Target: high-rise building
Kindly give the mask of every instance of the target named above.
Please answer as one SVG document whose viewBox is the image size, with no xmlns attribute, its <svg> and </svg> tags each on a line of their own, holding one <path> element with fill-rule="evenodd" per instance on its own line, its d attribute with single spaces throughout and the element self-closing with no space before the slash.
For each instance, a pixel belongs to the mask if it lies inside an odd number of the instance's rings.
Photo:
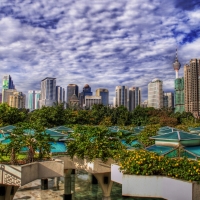
<svg viewBox="0 0 200 200">
<path fill-rule="evenodd" d="M 24 94 L 21 92 L 14 91 L 12 95 L 9 95 L 9 106 L 14 107 L 19 109 L 24 108 L 25 108 L 26 97 L 25 94 Z"/>
<path fill-rule="evenodd" d="M 58 103 L 62 103 L 63 101 L 63 88 L 59 86 L 56 86 L 56 102 Z"/>
<path fill-rule="evenodd" d="M 10 95 L 13 95 L 13 92 L 17 92 L 17 90 L 15 89 L 3 89 L 2 92 L 2 103 L 8 103 L 9 105 L 9 99 Z"/>
<path fill-rule="evenodd" d="M 184 83 L 185 103 L 185 111 L 188 112 L 192 112 L 195 117 L 199 117 L 200 115 L 200 78 L 199 80 L 200 74 L 200 59 L 191 59 L 189 65 L 185 65 L 184 68 Z"/>
<path fill-rule="evenodd" d="M 40 108 L 39 103 L 39 102 L 41 95 L 41 91 L 40 90 L 36 90 L 35 93 L 35 108 L 33 109 L 39 109 Z"/>
<path fill-rule="evenodd" d="M 174 108 L 174 94 L 171 92 L 167 92 L 169 93 L 164 93 L 163 98 L 163 107 L 168 108 Z"/>
<path fill-rule="evenodd" d="M 2 93 L 0 93 L 0 103 L 2 103 Z"/>
<path fill-rule="evenodd" d="M 65 89 L 63 87 L 63 101 L 65 104 L 65 98 L 66 100 L 65 96 L 66 94 L 65 93 Z"/>
<path fill-rule="evenodd" d="M 88 96 L 92 96 L 93 94 L 91 91 L 91 87 L 87 84 L 83 87 L 83 91 L 80 93 L 79 94 L 79 103 L 82 108 L 83 104 L 85 104 L 85 96 L 87 95 Z"/>
<path fill-rule="evenodd" d="M 41 97 L 39 101 L 40 103 L 40 109 L 43 106 L 52 106 L 56 101 L 56 78 L 46 77 L 48 78 L 43 79 L 41 82 Z"/>
<path fill-rule="evenodd" d="M 78 92 L 79 94 L 78 90 L 79 91 L 78 85 L 74 84 L 69 84 L 67 87 L 67 103 L 70 103 L 70 99 L 74 93 L 78 98 Z"/>
<path fill-rule="evenodd" d="M 184 99 L 184 78 L 182 77 L 183 78 L 179 78 L 175 79 L 174 83 L 175 87 L 175 96 L 174 100 L 175 106 L 175 113 L 180 112 L 181 114 L 184 110 L 185 112 Z"/>
<path fill-rule="evenodd" d="M 157 79 L 153 79 L 148 85 L 148 107 L 153 107 L 157 109 L 159 109 L 163 107 L 163 82 L 161 80 Z"/>
<path fill-rule="evenodd" d="M 130 88 L 129 89 L 129 111 L 133 111 L 139 104 L 140 107 L 141 103 L 141 89 L 138 87 L 132 87 Z"/>
<path fill-rule="evenodd" d="M 113 108 L 117 107 L 116 106 L 116 97 L 113 97 Z"/>
<path fill-rule="evenodd" d="M 6 102 L 6 97 L 4 97 L 4 90 L 13 89 L 15 89 L 15 86 L 12 79 L 10 75 L 6 75 L 3 77 L 2 92 L 2 103 L 7 102 L 9 101 L 7 100 Z"/>
<path fill-rule="evenodd" d="M 85 98 L 85 102 L 84 107 L 86 108 L 90 108 L 95 104 L 101 104 L 102 102 L 101 100 L 101 96 L 90 96 L 86 95 Z"/>
<path fill-rule="evenodd" d="M 42 91 L 29 90 L 28 93 L 28 109 L 31 111 L 37 109 L 39 109 L 39 103 L 41 92 Z"/>
<path fill-rule="evenodd" d="M 29 90 L 28 93 L 28 109 L 31 111 L 35 109 L 35 91 L 33 90 Z"/>
<path fill-rule="evenodd" d="M 107 106 L 109 103 L 109 91 L 108 90 L 103 88 L 100 88 L 96 90 L 96 96 L 101 96 L 101 101 L 103 105 Z"/>
<path fill-rule="evenodd" d="M 119 107 L 120 106 L 122 105 L 128 109 L 128 95 L 129 95 L 128 91 L 128 87 L 126 86 L 116 86 L 115 93 L 115 97 L 116 97 L 115 101 L 115 105 Z"/>
</svg>

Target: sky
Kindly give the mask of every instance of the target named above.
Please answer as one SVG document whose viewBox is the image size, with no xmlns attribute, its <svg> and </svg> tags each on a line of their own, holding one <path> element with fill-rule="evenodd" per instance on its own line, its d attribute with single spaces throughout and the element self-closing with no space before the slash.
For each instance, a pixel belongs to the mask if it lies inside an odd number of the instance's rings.
<svg viewBox="0 0 200 200">
<path fill-rule="evenodd" d="M 152 79 L 157 78 L 163 81 L 163 88 L 165 92 L 174 92 L 174 85 L 175 73 L 172 66 L 175 56 L 176 48 L 178 48 L 178 57 L 181 64 L 181 68 L 178 76 L 183 77 L 183 66 L 193 58 L 200 58 L 200 0 L 0 0 L 0 74 L 1 80 L 6 73 L 11 75 L 17 90 L 21 91 L 27 94 L 28 90 L 39 90 L 41 80 L 47 77 L 55 77 L 58 85 L 66 88 L 68 84 L 74 83 L 79 86 L 80 93 L 85 84 L 89 84 L 93 92 L 98 88 L 108 88 L 110 95 L 110 104 L 115 94 L 115 87 L 119 85 L 124 85 L 130 87 L 140 87 L 142 91 L 142 102 L 147 98 L 148 84 Z M 0 91 L 3 85 L 0 84 Z"/>
</svg>

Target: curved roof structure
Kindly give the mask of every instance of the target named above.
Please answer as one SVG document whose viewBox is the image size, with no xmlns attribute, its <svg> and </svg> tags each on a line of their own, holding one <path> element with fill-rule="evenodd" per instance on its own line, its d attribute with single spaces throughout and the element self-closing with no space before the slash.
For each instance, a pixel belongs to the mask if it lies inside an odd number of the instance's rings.
<svg viewBox="0 0 200 200">
<path fill-rule="evenodd" d="M 91 87 L 87 84 L 85 84 L 84 88 L 88 88 Z"/>
<path fill-rule="evenodd" d="M 190 140 L 200 140 L 200 136 L 191 134 L 183 131 L 176 131 L 174 132 L 165 134 L 156 136 L 150 137 L 150 139 L 160 140 L 164 140 L 168 141 L 173 140 L 179 141 Z"/>
</svg>

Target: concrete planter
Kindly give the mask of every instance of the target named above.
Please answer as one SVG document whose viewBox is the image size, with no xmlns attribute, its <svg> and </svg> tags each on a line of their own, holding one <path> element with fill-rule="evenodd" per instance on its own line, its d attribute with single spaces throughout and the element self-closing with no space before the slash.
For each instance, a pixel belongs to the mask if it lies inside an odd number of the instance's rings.
<svg viewBox="0 0 200 200">
<path fill-rule="evenodd" d="M 163 198 L 169 200 L 199 200 L 200 196 L 200 185 L 195 182 L 191 182 L 175 179 L 162 176 L 149 176 L 131 175 L 123 174 L 123 173 L 119 171 L 119 166 L 114 164 L 112 165 L 111 166 L 111 180 L 122 184 L 122 195 L 127 196 L 148 197 L 154 197 Z"/>
</svg>

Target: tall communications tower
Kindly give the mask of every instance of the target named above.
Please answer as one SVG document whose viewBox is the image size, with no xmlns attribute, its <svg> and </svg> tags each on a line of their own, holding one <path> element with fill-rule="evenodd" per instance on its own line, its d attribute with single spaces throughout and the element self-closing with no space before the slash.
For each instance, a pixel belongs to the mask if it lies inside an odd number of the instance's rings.
<svg viewBox="0 0 200 200">
<path fill-rule="evenodd" d="M 175 62 L 173 64 L 174 69 L 176 73 L 176 80 L 178 77 L 178 72 L 181 66 L 181 65 L 178 60 L 177 49 L 176 50 L 176 55 Z"/>
</svg>

